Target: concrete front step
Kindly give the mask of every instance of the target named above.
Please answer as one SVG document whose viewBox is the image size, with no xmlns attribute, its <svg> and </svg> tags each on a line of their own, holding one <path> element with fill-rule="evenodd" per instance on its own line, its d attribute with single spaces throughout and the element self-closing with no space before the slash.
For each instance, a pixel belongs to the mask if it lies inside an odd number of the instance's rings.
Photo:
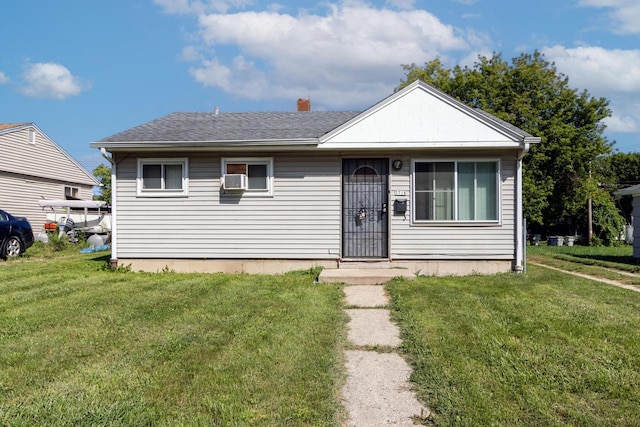
<svg viewBox="0 0 640 427">
<path fill-rule="evenodd" d="M 339 268 L 342 269 L 387 269 L 391 268 L 391 262 L 387 260 L 373 260 L 371 261 L 343 261 L 339 262 Z"/>
<path fill-rule="evenodd" d="M 364 268 L 351 268 L 347 269 L 342 268 L 338 269 L 323 269 L 317 280 L 321 283 L 343 283 L 347 285 L 378 285 L 383 284 L 396 277 L 404 277 L 408 279 L 416 279 L 416 275 L 407 269 L 386 269 L 376 268 L 372 269 Z"/>
</svg>

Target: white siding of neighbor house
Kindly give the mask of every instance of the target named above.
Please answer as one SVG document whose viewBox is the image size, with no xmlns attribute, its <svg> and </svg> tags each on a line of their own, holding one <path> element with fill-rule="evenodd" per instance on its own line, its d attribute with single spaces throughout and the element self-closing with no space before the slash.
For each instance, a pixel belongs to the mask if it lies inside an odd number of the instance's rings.
<svg viewBox="0 0 640 427">
<path fill-rule="evenodd" d="M 29 128 L 24 128 L 0 134 L 0 171 L 4 172 L 57 180 L 55 181 L 91 185 L 95 185 L 90 175 L 76 162 L 65 153 L 52 141 L 35 128 L 35 143 L 29 143 Z"/>
<path fill-rule="evenodd" d="M 390 199 L 391 225 L 392 234 L 390 250 L 390 258 L 397 259 L 423 260 L 428 259 L 513 259 L 515 255 L 515 170 L 516 164 L 515 153 L 511 156 L 499 156 L 495 153 L 480 154 L 479 158 L 499 158 L 501 170 L 501 196 L 500 205 L 501 223 L 494 225 L 411 225 L 412 200 L 411 195 L 411 157 L 393 157 L 402 159 L 404 164 L 402 170 L 392 172 L 390 187 L 391 191 Z M 393 214 L 393 204 L 395 199 L 407 199 L 407 212 L 405 216 Z M 415 158 L 438 160 L 438 157 L 420 155 Z M 406 196 L 394 195 L 405 191 Z"/>
<path fill-rule="evenodd" d="M 25 127 L 0 133 L 0 208 L 16 216 L 25 216 L 30 222 L 35 233 L 40 231 L 46 219 L 47 212 L 38 205 L 38 201 L 44 198 L 51 199 L 65 199 L 65 186 L 78 188 L 80 198 L 91 200 L 94 182 L 87 172 L 58 147 L 54 142 L 40 132 L 37 127 L 32 127 L 35 133 L 35 144 L 29 141 L 29 127 Z"/>
<path fill-rule="evenodd" d="M 220 190 L 221 157 L 213 154 L 199 154 L 189 157 L 189 196 L 180 198 L 136 197 L 137 157 L 131 156 L 118 163 L 117 208 L 118 258 L 232 258 L 333 259 L 339 258 L 340 238 L 340 182 L 341 160 L 337 157 L 317 157 L 311 161 L 299 157 L 274 155 L 274 193 L 272 197 L 254 197 L 223 195 Z M 164 157 L 156 154 L 143 157 Z M 243 157 L 236 154 L 227 157 Z"/>
<path fill-rule="evenodd" d="M 214 154 L 180 155 L 189 157 L 189 197 L 168 198 L 136 197 L 137 159 L 135 155 L 117 155 L 118 165 L 117 206 L 118 258 L 143 258 L 294 259 L 335 259 L 340 257 L 341 233 L 341 173 L 342 157 L 335 153 L 319 156 L 274 154 L 274 189 L 272 197 L 257 198 L 222 195 L 220 191 L 220 156 Z M 501 223 L 497 225 L 411 225 L 411 186 L 410 182 L 411 156 L 392 156 L 403 160 L 404 165 L 401 171 L 391 171 L 389 205 L 390 258 L 398 260 L 459 259 L 514 259 L 515 207 L 515 150 L 512 156 L 501 157 Z M 406 218 L 393 214 L 393 202 L 397 197 L 409 200 Z M 482 158 L 500 158 L 495 152 L 481 154 Z M 368 152 L 365 157 L 389 157 Z M 166 156 L 151 153 L 141 158 Z M 428 157 L 423 153 L 412 157 L 424 159 Z M 393 195 L 404 190 L 406 196 Z M 234 154 L 227 157 L 241 157 Z"/>
<path fill-rule="evenodd" d="M 91 200 L 92 196 L 92 187 L 84 185 L 82 186 L 75 184 L 67 184 L 47 179 L 22 175 L 8 174 L 0 171 L 0 209 L 4 210 L 15 216 L 22 216 L 27 218 L 31 224 L 33 231 L 37 233 L 43 229 L 43 224 L 45 223 L 47 211 L 38 205 L 38 201 L 44 198 L 49 199 L 64 199 L 64 186 L 73 186 L 79 189 L 79 195 L 81 199 Z"/>
</svg>

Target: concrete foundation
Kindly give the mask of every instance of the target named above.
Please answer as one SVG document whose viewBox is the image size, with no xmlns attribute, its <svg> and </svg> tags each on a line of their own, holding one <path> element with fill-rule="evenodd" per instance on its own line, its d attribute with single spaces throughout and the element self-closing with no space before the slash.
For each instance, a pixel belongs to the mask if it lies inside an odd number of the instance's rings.
<svg viewBox="0 0 640 427">
<path fill-rule="evenodd" d="M 132 271 L 158 272 L 167 271 L 182 273 L 222 273 L 277 274 L 298 270 L 305 270 L 317 267 L 328 268 L 336 268 L 338 262 L 330 260 L 252 260 L 188 259 L 117 259 L 117 266 L 130 266 Z"/>
<path fill-rule="evenodd" d="M 364 261 L 318 260 L 288 260 L 266 259 L 262 260 L 252 259 L 241 260 L 203 259 L 111 259 L 111 268 L 129 266 L 134 271 L 158 272 L 167 271 L 186 273 L 218 273 L 278 274 L 296 270 L 306 270 L 311 268 L 320 267 L 324 269 L 334 269 L 338 268 L 342 270 L 353 269 L 367 270 L 372 269 L 399 269 L 397 276 L 447 276 L 454 275 L 461 276 L 473 274 L 493 274 L 507 272 L 512 272 L 512 260 L 445 260 L 411 261 L 400 260 Z"/>
</svg>

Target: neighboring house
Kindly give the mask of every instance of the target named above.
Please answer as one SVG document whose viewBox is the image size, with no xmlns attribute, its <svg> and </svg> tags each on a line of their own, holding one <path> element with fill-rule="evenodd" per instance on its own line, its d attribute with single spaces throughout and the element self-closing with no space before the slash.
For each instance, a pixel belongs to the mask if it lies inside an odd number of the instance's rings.
<svg viewBox="0 0 640 427">
<path fill-rule="evenodd" d="M 317 266 L 333 267 L 354 261 L 378 261 L 382 266 L 405 267 L 426 274 L 458 274 L 519 270 L 523 268 L 522 157 L 539 139 L 482 111 L 474 110 L 422 82 L 415 82 L 363 112 L 286 112 L 228 113 L 222 112 L 174 113 L 90 144 L 113 162 L 112 193 L 112 265 L 130 265 L 134 270 L 217 271 L 273 272 Z"/>
<path fill-rule="evenodd" d="M 626 196 L 632 196 L 632 210 L 631 225 L 633 229 L 631 236 L 627 235 L 625 239 L 627 242 L 631 241 L 633 245 L 633 257 L 640 260 L 640 185 L 635 185 L 613 192 L 617 199 Z"/>
<path fill-rule="evenodd" d="M 100 184 L 95 178 L 33 123 L 13 123 L 11 124 L 0 124 L 0 208 L 14 215 L 27 217 L 35 233 L 41 230 L 46 219 L 46 211 L 37 204 L 40 199 L 63 199 L 67 198 L 92 200 L 93 187 Z"/>
</svg>

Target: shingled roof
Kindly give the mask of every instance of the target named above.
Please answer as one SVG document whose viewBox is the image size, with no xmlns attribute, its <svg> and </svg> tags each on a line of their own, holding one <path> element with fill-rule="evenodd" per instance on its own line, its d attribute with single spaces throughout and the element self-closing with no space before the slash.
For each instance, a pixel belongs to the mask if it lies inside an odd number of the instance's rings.
<svg viewBox="0 0 640 427">
<path fill-rule="evenodd" d="M 188 142 L 245 141 L 294 140 L 306 140 L 317 139 L 355 117 L 359 112 L 314 111 L 316 112 L 221 112 L 217 114 L 210 112 L 176 112 L 100 140 L 99 142 Z"/>
</svg>

